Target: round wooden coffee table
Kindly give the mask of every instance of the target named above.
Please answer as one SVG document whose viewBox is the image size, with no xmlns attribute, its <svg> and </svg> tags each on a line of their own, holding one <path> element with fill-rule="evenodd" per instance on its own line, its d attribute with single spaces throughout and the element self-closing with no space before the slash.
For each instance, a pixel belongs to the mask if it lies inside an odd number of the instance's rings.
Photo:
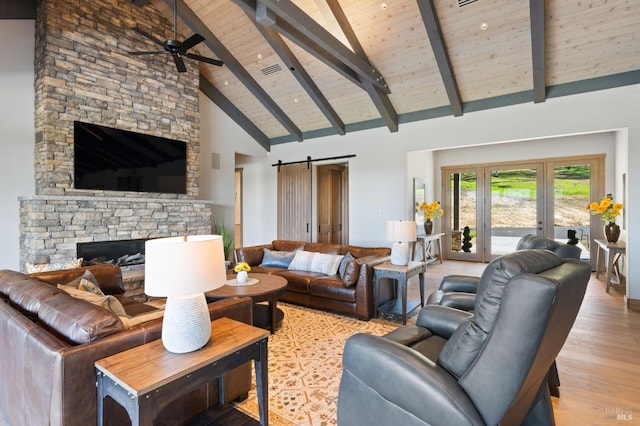
<svg viewBox="0 0 640 426">
<path fill-rule="evenodd" d="M 286 291 L 287 281 L 285 278 L 275 275 L 256 273 L 249 273 L 249 279 L 257 279 L 258 283 L 250 285 L 226 285 L 215 290 L 204 293 L 208 302 L 233 297 L 251 297 L 254 305 L 253 313 L 254 319 L 254 325 L 267 329 L 274 333 L 282 321 L 284 315 L 283 311 L 277 308 L 277 299 Z M 237 278 L 235 274 L 227 275 L 227 279 L 230 280 Z M 268 302 L 268 305 L 261 304 L 260 302 Z"/>
</svg>

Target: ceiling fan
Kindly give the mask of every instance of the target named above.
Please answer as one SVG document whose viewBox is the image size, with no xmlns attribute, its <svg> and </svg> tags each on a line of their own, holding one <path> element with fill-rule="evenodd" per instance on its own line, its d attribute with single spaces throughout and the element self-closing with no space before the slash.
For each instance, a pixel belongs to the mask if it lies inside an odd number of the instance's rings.
<svg viewBox="0 0 640 426">
<path fill-rule="evenodd" d="M 168 39 L 163 42 L 154 36 L 138 27 L 138 26 L 131 28 L 135 31 L 159 45 L 163 46 L 164 50 L 152 51 L 130 51 L 129 54 L 134 55 L 170 54 L 173 58 L 178 72 L 186 72 L 186 68 L 183 57 L 185 57 L 218 66 L 222 66 L 223 62 L 219 60 L 206 57 L 195 54 L 188 53 L 188 50 L 205 40 L 205 38 L 199 34 L 194 34 L 182 42 L 177 40 L 177 0 L 174 1 L 173 39 Z"/>
</svg>

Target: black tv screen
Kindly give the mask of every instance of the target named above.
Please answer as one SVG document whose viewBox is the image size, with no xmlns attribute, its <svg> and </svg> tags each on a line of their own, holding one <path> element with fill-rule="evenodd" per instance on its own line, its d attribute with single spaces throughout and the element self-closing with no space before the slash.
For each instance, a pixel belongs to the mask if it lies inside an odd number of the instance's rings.
<svg viewBox="0 0 640 426">
<path fill-rule="evenodd" d="M 76 189 L 81 189 L 186 194 L 186 142 L 75 121 L 74 126 L 74 185 Z"/>
</svg>

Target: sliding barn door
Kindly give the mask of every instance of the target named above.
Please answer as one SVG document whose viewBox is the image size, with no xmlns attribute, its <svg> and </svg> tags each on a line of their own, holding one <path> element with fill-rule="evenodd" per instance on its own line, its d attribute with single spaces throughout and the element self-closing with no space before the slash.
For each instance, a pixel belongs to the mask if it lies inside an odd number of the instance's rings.
<svg viewBox="0 0 640 426">
<path fill-rule="evenodd" d="M 278 175 L 278 227 L 277 234 L 279 239 L 304 241 L 311 242 L 312 212 L 312 170 L 305 165 L 301 165 L 281 166 Z"/>
</svg>

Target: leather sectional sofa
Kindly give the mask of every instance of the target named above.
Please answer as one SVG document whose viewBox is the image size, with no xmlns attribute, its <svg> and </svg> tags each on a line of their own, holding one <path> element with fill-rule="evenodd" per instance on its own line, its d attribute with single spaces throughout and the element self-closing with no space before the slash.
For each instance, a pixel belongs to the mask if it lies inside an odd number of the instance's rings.
<svg viewBox="0 0 640 426">
<path fill-rule="evenodd" d="M 318 243 L 284 240 L 275 240 L 270 244 L 235 249 L 236 262 L 247 262 L 251 267 L 251 272 L 274 274 L 284 277 L 288 282 L 286 291 L 280 300 L 319 309 L 338 312 L 365 320 L 369 320 L 373 314 L 373 266 L 388 259 L 391 250 L 386 247 L 376 247 L 372 248 L 348 245 Z M 302 251 L 351 257 L 344 265 L 344 273 L 327 274 L 320 272 L 289 270 L 286 265 L 276 266 L 264 266 L 265 249 L 277 253 L 291 253 Z"/>
<path fill-rule="evenodd" d="M 2 368 L 2 384 L 0 388 L 0 406 L 12 425 L 96 425 L 96 376 L 94 364 L 96 360 L 160 338 L 162 319 L 158 318 L 134 325 L 127 329 L 119 317 L 107 309 L 71 296 L 54 284 L 64 284 L 84 274 L 87 269 L 92 272 L 102 292 L 118 299 L 129 317 L 138 318 L 142 315 L 153 316 L 154 307 L 123 297 L 124 289 L 120 268 L 110 265 L 97 265 L 88 267 L 29 275 L 7 270 L 0 271 L 0 364 Z M 182 424 L 218 402 L 218 381 L 216 380 L 169 404 L 160 414 L 157 420 L 163 424 Z M 225 317 L 252 324 L 252 304 L 250 298 L 236 298 L 209 303 L 210 319 Z M 225 375 L 225 395 L 227 400 L 246 397 L 251 384 L 250 365 L 246 364 Z M 109 399 L 106 406 L 111 424 L 128 424 L 128 418 L 123 409 Z"/>
</svg>

